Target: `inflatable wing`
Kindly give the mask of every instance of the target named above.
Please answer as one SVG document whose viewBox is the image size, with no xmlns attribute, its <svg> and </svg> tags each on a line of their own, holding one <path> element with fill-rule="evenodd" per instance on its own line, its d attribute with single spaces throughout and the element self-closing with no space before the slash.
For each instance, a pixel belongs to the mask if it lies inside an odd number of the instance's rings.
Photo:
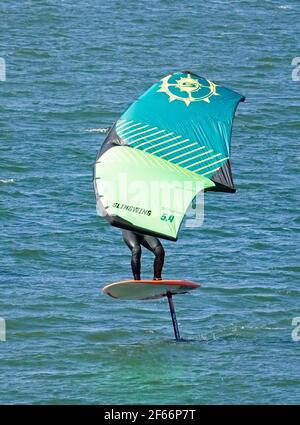
<svg viewBox="0 0 300 425">
<path fill-rule="evenodd" d="M 233 118 L 239 102 L 245 99 L 240 94 L 187 71 L 174 73 L 166 76 L 144 93 L 124 112 L 111 129 L 98 153 L 94 168 L 94 182 L 98 211 L 114 226 L 177 241 L 179 229 L 185 213 L 193 198 L 202 190 L 209 190 L 227 192 L 235 192 L 230 163 L 230 143 Z"/>
</svg>

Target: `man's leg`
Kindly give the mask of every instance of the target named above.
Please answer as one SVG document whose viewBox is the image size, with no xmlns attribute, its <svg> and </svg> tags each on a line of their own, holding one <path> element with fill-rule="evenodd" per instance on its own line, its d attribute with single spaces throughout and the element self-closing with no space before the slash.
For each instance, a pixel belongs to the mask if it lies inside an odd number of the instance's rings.
<svg viewBox="0 0 300 425">
<path fill-rule="evenodd" d="M 154 264 L 154 279 L 161 279 L 162 267 L 163 269 L 165 253 L 163 247 L 158 239 L 152 236 L 147 235 L 143 235 L 139 240 L 142 245 L 149 250 L 154 253 L 155 257 Z"/>
<path fill-rule="evenodd" d="M 131 263 L 132 272 L 134 277 L 134 280 L 140 280 L 141 263 L 140 258 L 141 260 L 141 247 L 139 242 L 136 236 L 133 232 L 126 230 L 122 230 L 123 238 L 125 242 L 131 251 L 132 254 Z"/>
</svg>

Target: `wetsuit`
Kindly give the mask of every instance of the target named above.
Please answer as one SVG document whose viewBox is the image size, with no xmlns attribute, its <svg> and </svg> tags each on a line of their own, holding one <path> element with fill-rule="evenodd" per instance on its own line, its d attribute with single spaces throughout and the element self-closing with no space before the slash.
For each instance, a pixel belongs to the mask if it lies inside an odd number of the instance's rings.
<svg viewBox="0 0 300 425">
<path fill-rule="evenodd" d="M 164 256 L 165 254 L 164 249 L 158 239 L 152 236 L 137 233 L 127 230 L 122 230 L 123 238 L 125 242 L 131 251 L 132 255 L 131 264 L 133 275 L 135 280 L 140 280 L 141 262 L 141 245 L 148 249 L 155 255 L 154 266 L 154 279 L 161 279 L 161 274 L 164 262 Z"/>
</svg>

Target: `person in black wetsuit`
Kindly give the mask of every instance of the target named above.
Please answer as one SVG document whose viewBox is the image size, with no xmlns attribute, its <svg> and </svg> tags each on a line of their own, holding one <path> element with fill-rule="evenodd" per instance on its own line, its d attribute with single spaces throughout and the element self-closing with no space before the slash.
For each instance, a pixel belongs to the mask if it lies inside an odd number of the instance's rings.
<svg viewBox="0 0 300 425">
<path fill-rule="evenodd" d="M 153 280 L 161 280 L 161 274 L 164 262 L 164 258 L 165 254 L 164 249 L 161 244 L 159 240 L 155 237 L 143 234 L 136 233 L 132 231 L 126 230 L 122 230 L 123 238 L 125 242 L 131 251 L 132 255 L 131 264 L 134 280 L 140 280 L 141 278 L 140 274 L 141 270 L 141 245 L 148 249 L 155 255 L 154 264 L 154 275 Z"/>
</svg>

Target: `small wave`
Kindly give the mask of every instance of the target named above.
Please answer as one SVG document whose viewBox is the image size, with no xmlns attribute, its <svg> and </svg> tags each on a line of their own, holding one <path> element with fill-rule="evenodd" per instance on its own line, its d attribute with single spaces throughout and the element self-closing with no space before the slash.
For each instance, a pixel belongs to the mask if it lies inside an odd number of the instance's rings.
<svg viewBox="0 0 300 425">
<path fill-rule="evenodd" d="M 108 132 L 110 128 L 108 127 L 106 128 L 96 128 L 88 129 L 84 130 L 87 132 L 96 133 L 106 133 Z"/>
<path fill-rule="evenodd" d="M 274 267 L 275 270 L 281 270 L 286 271 L 295 272 L 299 273 L 300 271 L 300 267 L 296 265 L 292 265 L 292 266 Z"/>
<path fill-rule="evenodd" d="M 15 180 L 11 178 L 12 179 L 0 179 L 0 183 L 1 183 L 5 184 L 14 183 Z"/>
<path fill-rule="evenodd" d="M 47 251 L 43 249 L 32 249 L 26 248 L 28 249 L 17 249 L 12 251 L 13 255 L 17 257 L 27 257 L 37 258 L 35 259 L 41 258 L 47 254 Z"/>
<path fill-rule="evenodd" d="M 283 9 L 286 10 L 291 9 L 291 6 L 287 5 L 282 5 L 278 6 L 279 9 Z"/>
</svg>

